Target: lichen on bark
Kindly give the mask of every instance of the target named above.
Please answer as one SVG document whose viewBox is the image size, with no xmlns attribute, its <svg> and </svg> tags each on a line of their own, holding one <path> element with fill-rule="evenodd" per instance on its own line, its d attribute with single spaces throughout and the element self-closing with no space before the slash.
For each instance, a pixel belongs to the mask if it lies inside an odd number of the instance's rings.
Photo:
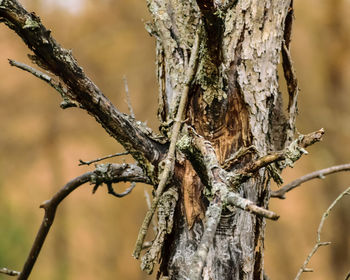
<svg viewBox="0 0 350 280">
<path fill-rule="evenodd" d="M 171 126 L 172 112 L 176 111 L 176 102 L 172 103 L 181 88 L 182 73 L 179 72 L 185 60 L 181 50 L 191 43 L 191 33 L 198 19 L 199 8 L 205 31 L 202 35 L 199 66 L 190 93 L 186 123 L 213 145 L 220 163 L 223 163 L 242 147 L 255 146 L 255 151 L 244 155 L 233 165 L 229 167 L 231 171 L 243 166 L 250 161 L 277 149 L 284 149 L 286 138 L 281 137 L 285 130 L 286 123 L 283 117 L 281 94 L 279 90 L 277 70 L 283 40 L 284 22 L 291 1 L 254 0 L 244 1 L 197 1 L 198 9 L 192 1 L 176 0 L 177 9 L 173 7 L 175 1 L 168 1 L 150 1 L 161 7 L 163 23 L 158 15 L 151 11 L 154 23 L 158 32 L 157 38 L 158 54 L 157 58 L 158 76 L 162 100 L 160 104 L 161 120 Z M 263 240 L 265 223 L 264 219 L 238 209 L 232 211 L 225 209 L 208 255 L 207 261 L 202 274 L 203 279 L 262 279 L 263 271 Z M 183 179 L 177 182 L 181 187 L 179 202 L 181 206 L 177 210 L 175 214 L 177 222 L 174 226 L 171 242 L 172 254 L 163 257 L 161 272 L 171 279 L 187 279 L 188 262 L 195 253 L 200 242 L 204 229 L 202 208 L 195 206 L 201 203 L 207 207 L 208 201 L 202 184 L 195 181 L 191 165 L 185 164 L 184 173 L 179 173 Z M 268 207 L 270 174 L 263 168 L 238 188 L 239 194 L 262 207 Z M 178 145 L 186 144 L 186 136 L 184 136 Z M 276 116 L 280 118 L 279 122 L 273 121 Z M 178 12 L 185 14 L 178 18 Z M 185 23 L 190 18 L 195 19 Z M 189 11 L 193 13 L 192 18 Z"/>
</svg>

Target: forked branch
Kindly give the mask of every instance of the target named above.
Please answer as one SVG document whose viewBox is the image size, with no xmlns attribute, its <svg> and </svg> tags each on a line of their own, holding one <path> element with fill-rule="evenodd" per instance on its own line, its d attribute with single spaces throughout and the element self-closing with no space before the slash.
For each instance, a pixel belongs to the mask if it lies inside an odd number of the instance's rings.
<svg viewBox="0 0 350 280">
<path fill-rule="evenodd" d="M 99 165 L 95 171 L 88 172 L 70 181 L 51 198 L 39 206 L 45 210 L 45 214 L 43 220 L 29 254 L 22 270 L 19 275 L 18 279 L 23 280 L 28 279 L 39 254 L 55 218 L 56 211 L 60 203 L 71 193 L 77 188 L 85 183 L 90 182 L 94 184 L 99 184 L 106 183 L 110 184 L 113 182 L 128 181 L 150 183 L 147 177 L 143 173 L 142 169 L 138 166 L 126 164 L 109 164 L 107 169 L 105 165 Z"/>
<path fill-rule="evenodd" d="M 315 245 L 309 254 L 301 267 L 298 272 L 296 278 L 295 276 L 295 280 L 299 280 L 302 273 L 305 272 L 312 272 L 313 270 L 306 267 L 311 259 L 318 249 L 322 246 L 326 246 L 330 244 L 330 242 L 321 242 L 321 234 L 325 221 L 330 214 L 330 213 L 338 202 L 346 195 L 350 195 L 350 187 L 349 187 L 336 198 L 322 216 L 322 218 L 318 228 L 317 233 L 316 243 Z"/>
</svg>

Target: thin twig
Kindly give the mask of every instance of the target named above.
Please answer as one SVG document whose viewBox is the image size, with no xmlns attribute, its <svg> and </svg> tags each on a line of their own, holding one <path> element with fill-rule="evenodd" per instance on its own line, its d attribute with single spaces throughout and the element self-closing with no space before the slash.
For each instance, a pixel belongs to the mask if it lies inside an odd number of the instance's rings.
<svg viewBox="0 0 350 280">
<path fill-rule="evenodd" d="M 67 97 L 67 94 L 68 90 L 64 87 L 60 83 L 55 81 L 53 78 L 46 74 L 30 66 L 20 62 L 10 59 L 8 59 L 10 65 L 18 68 L 22 70 L 26 71 L 30 73 L 36 77 L 44 81 L 48 84 L 58 92 L 59 92 L 61 96 L 64 100 L 64 103 L 61 103 L 61 108 L 66 109 L 64 108 L 73 107 L 77 107 L 78 105 Z"/>
<path fill-rule="evenodd" d="M 128 84 L 126 76 L 124 74 L 123 79 L 125 90 L 127 101 L 128 108 L 131 116 L 133 118 L 135 118 L 135 116 L 131 103 L 131 99 L 130 97 Z"/>
<path fill-rule="evenodd" d="M 108 189 L 108 193 L 116 197 L 120 198 L 124 197 L 129 194 L 130 194 L 133 189 L 135 188 L 136 184 L 135 182 L 132 182 L 130 187 L 127 189 L 122 193 L 116 193 L 113 188 L 111 183 L 109 184 L 107 184 Z"/>
<path fill-rule="evenodd" d="M 195 75 L 196 70 L 198 62 L 198 58 L 200 35 L 198 30 L 191 53 L 189 64 L 186 73 L 186 78 L 183 91 L 174 124 L 172 129 L 172 133 L 168 153 L 165 160 L 163 161 L 164 165 L 164 168 L 161 174 L 160 182 L 159 182 L 154 199 L 153 199 L 151 207 L 147 213 L 139 232 L 133 255 L 137 260 L 139 258 L 143 243 L 152 218 L 162 194 L 169 179 L 171 178 L 175 159 L 175 152 L 176 144 L 180 130 L 182 125 L 190 87 L 190 85 Z M 202 28 L 198 28 L 199 31 Z"/>
<path fill-rule="evenodd" d="M 350 272 L 349 272 L 346 277 L 345 280 L 350 280 Z"/>
<path fill-rule="evenodd" d="M 79 160 L 79 166 L 84 165 L 90 165 L 90 164 L 105 160 L 106 159 L 108 159 L 114 157 L 127 155 L 130 153 L 128 152 L 121 152 L 123 153 L 118 153 L 110 155 L 100 158 L 99 158 L 89 161 L 86 162 L 80 159 Z"/>
<path fill-rule="evenodd" d="M 338 196 L 332 203 L 327 210 L 323 213 L 321 221 L 318 228 L 317 233 L 316 243 L 315 245 L 309 254 L 301 267 L 298 272 L 297 275 L 294 280 L 299 280 L 302 273 L 305 272 L 311 272 L 312 270 L 313 269 L 308 269 L 307 266 L 312 257 L 321 246 L 326 246 L 330 244 L 330 242 L 321 242 L 321 234 L 325 221 L 330 214 L 330 213 L 337 203 L 346 195 L 350 195 L 350 187 L 349 187 Z"/>
<path fill-rule="evenodd" d="M 285 197 L 286 193 L 290 191 L 304 183 L 313 179 L 323 179 L 328 175 L 339 172 L 346 171 L 350 171 L 350 163 L 347 164 L 339 165 L 312 172 L 299 178 L 284 186 L 278 190 L 271 193 L 271 197 L 277 197 L 275 198 L 285 199 Z"/>
<path fill-rule="evenodd" d="M 5 268 L 0 268 L 0 273 L 5 274 L 9 276 L 16 276 L 20 275 L 20 272 L 12 270 Z"/>
</svg>

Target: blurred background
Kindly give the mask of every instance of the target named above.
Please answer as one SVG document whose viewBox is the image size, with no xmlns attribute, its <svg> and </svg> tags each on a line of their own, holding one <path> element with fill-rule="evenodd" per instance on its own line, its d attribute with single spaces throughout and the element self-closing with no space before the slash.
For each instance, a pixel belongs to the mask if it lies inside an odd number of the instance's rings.
<svg viewBox="0 0 350 280">
<path fill-rule="evenodd" d="M 80 109 L 60 110 L 60 96 L 47 85 L 29 74 L 8 65 L 8 57 L 28 64 L 27 49 L 19 38 L 4 25 L 0 25 L 0 266 L 20 270 L 30 248 L 44 213 L 39 206 L 69 180 L 93 168 L 78 166 L 78 159 L 88 160 L 122 151 L 122 147 L 106 134 L 96 121 Z M 128 113 L 123 77 L 127 78 L 132 103 L 136 118 L 146 122 L 156 131 L 157 92 L 154 63 L 154 41 L 145 31 L 143 21 L 148 19 L 145 1 L 91 0 L 21 0 L 26 8 L 37 13 L 56 39 L 65 47 L 71 49 L 86 72 L 121 111 Z M 292 52 L 300 85 L 298 129 L 303 134 L 324 127 L 326 132 L 323 142 L 309 148 L 309 155 L 298 161 L 295 167 L 283 173 L 285 183 L 315 170 L 350 161 L 350 0 L 296 0 Z M 78 189 L 61 204 L 54 224 L 30 279 L 76 280 L 109 279 L 155 279 L 140 271 L 139 264 L 131 256 L 138 230 L 147 208 L 145 194 L 150 188 L 139 184 L 130 195 L 122 199 L 117 199 L 107 194 L 104 188 L 99 189 L 95 195 L 91 194 L 91 186 L 85 185 Z M 314 180 L 288 194 L 286 200 L 271 200 L 271 208 L 282 216 L 278 222 L 268 222 L 266 237 L 265 268 L 271 279 L 293 279 L 315 242 L 317 228 L 322 214 L 341 191 L 350 185 L 350 174 L 339 173 L 322 180 Z M 309 264 L 316 272 L 304 274 L 302 279 L 343 279 L 350 270 L 350 200 L 346 197 L 335 209 L 326 222 L 322 237 L 323 241 L 332 241 L 331 246 L 321 248 Z M 120 192 L 129 185 L 120 184 L 115 188 Z M 133 161 L 127 156 L 113 162 Z M 10 279 L 1 274 L 0 279 Z"/>
</svg>

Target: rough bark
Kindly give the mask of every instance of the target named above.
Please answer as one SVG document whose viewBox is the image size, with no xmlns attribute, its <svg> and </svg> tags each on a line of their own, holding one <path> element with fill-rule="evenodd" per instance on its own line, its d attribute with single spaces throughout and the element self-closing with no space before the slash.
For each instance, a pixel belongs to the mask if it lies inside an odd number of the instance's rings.
<svg viewBox="0 0 350 280">
<path fill-rule="evenodd" d="M 251 160 L 272 151 L 280 150 L 285 147 L 287 123 L 283 115 L 281 97 L 278 87 L 277 68 L 284 36 L 285 19 L 289 11 L 290 1 L 193 1 L 171 0 L 167 1 L 149 0 L 148 5 L 153 19 L 151 29 L 157 40 L 157 58 L 159 87 L 160 91 L 159 116 L 163 124 L 163 134 L 168 133 L 167 127 L 171 124 L 183 85 L 185 69 L 193 41 L 193 35 L 202 22 L 205 31 L 201 34 L 200 60 L 195 81 L 191 86 L 186 123 L 194 128 L 196 132 L 211 142 L 216 151 L 219 162 L 222 164 L 241 148 L 254 145 L 256 153 L 248 153 L 235 164 L 227 168 L 231 171 L 243 166 Z M 244 211 L 236 209 L 231 212 L 225 209 L 219 224 L 202 274 L 203 279 L 262 279 L 263 273 L 264 220 Z M 187 279 L 192 259 L 198 247 L 204 230 L 203 217 L 208 201 L 203 194 L 204 187 L 189 162 L 185 160 L 178 169 L 177 184 L 181 189 L 180 202 L 175 215 L 174 231 L 172 237 L 168 240 L 171 250 L 163 252 L 161 274 L 172 279 Z M 240 186 L 238 193 L 259 205 L 267 208 L 269 196 L 269 177 L 265 169 L 261 169 L 257 174 Z"/>
</svg>

